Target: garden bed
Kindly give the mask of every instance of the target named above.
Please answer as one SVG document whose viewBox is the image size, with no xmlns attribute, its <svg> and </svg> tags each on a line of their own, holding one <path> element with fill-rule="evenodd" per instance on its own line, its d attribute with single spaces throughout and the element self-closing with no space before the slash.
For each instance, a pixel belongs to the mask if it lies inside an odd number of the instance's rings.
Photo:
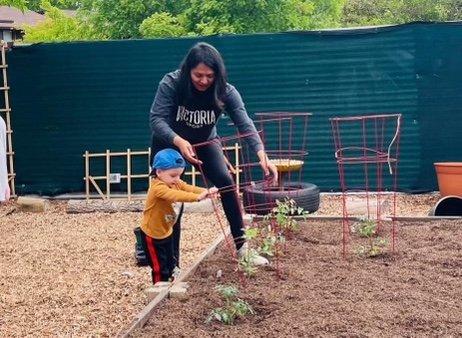
<svg viewBox="0 0 462 338">
<path fill-rule="evenodd" d="M 398 251 L 393 255 L 389 253 L 373 258 L 356 257 L 351 243 L 348 259 L 342 259 L 341 228 L 339 222 L 310 221 L 304 224 L 295 238 L 287 242 L 284 256 L 279 259 L 279 268 L 282 273 L 282 280 L 277 277 L 275 266 L 259 270 L 255 277 L 247 279 L 244 286 L 235 271 L 236 265 L 225 245 L 216 254 L 202 264 L 191 279 L 188 298 L 184 300 L 170 299 L 160 304 L 145 327 L 133 333 L 134 337 L 165 337 L 169 336 L 188 337 L 206 337 L 210 336 L 231 337 L 264 336 L 268 337 L 293 336 L 461 336 L 462 329 L 462 221 L 440 221 L 421 223 L 401 223 L 399 229 Z M 236 320 L 235 325 L 225 325 L 219 322 L 204 323 L 211 311 L 223 305 L 223 301 L 215 290 L 216 285 L 236 285 L 240 291 L 239 296 L 253 307 L 255 314 Z"/>
</svg>

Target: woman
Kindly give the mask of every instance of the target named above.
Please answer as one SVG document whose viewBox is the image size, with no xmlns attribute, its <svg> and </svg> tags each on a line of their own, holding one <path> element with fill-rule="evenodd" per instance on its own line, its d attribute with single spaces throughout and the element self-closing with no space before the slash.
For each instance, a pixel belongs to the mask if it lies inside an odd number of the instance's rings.
<svg viewBox="0 0 462 338">
<path fill-rule="evenodd" d="M 232 186 L 234 183 L 226 165 L 222 149 L 218 142 L 211 142 L 205 146 L 197 147 L 197 155 L 192 145 L 198 143 L 217 138 L 216 123 L 223 112 L 227 113 L 233 121 L 241 134 L 252 134 L 246 139 L 252 149 L 256 152 L 265 175 L 272 175 L 273 184 L 277 182 L 277 171 L 275 166 L 269 162 L 260 138 L 252 121 L 248 116 L 241 97 L 237 90 L 227 82 L 226 72 L 223 60 L 219 52 L 211 45 L 201 42 L 192 47 L 182 62 L 179 70 L 166 74 L 160 83 L 150 111 L 150 125 L 152 133 L 152 155 L 163 149 L 174 146 L 178 149 L 187 161 L 196 166 L 201 165 L 203 171 L 206 178 L 219 188 Z M 226 216 L 229 223 L 239 256 L 244 255 L 248 249 L 243 236 L 244 225 L 236 191 L 221 192 L 221 199 Z M 179 243 L 180 227 L 179 223 L 174 227 L 177 253 Z M 258 265 L 269 264 L 265 258 L 258 256 L 253 262 Z"/>
</svg>

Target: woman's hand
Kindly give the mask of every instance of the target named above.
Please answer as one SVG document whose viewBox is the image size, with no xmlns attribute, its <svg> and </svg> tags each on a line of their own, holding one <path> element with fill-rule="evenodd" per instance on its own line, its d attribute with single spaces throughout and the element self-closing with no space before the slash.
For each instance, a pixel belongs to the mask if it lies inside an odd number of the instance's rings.
<svg viewBox="0 0 462 338">
<path fill-rule="evenodd" d="M 269 160 L 264 150 L 261 150 L 257 152 L 257 156 L 259 157 L 260 161 L 260 165 L 262 168 L 265 175 L 265 177 L 270 177 L 272 185 L 276 185 L 278 181 L 278 172 L 276 166 L 272 163 Z"/>
<path fill-rule="evenodd" d="M 202 164 L 202 161 L 198 160 L 192 146 L 188 141 L 184 139 L 179 136 L 175 136 L 173 140 L 174 145 L 177 147 L 183 156 L 189 163 L 194 164 L 198 164 L 196 165 Z"/>
<path fill-rule="evenodd" d="M 215 187 L 211 187 L 213 188 L 208 189 L 208 192 L 207 197 L 209 197 L 216 200 L 217 196 L 219 190 Z"/>
</svg>

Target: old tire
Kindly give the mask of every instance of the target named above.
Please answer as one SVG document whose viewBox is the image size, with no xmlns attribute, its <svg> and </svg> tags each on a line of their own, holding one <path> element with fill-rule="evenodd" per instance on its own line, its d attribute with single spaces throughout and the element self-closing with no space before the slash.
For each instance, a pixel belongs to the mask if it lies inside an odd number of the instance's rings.
<svg viewBox="0 0 462 338">
<path fill-rule="evenodd" d="M 250 214 L 267 215 L 276 205 L 276 200 L 282 201 L 286 198 L 293 199 L 297 204 L 297 206 L 302 208 L 306 211 L 311 213 L 318 210 L 320 201 L 320 194 L 319 189 L 315 184 L 302 182 L 284 182 L 282 191 L 277 187 L 268 187 L 265 183 L 261 183 L 246 187 L 243 191 L 243 203 L 245 212 Z"/>
</svg>

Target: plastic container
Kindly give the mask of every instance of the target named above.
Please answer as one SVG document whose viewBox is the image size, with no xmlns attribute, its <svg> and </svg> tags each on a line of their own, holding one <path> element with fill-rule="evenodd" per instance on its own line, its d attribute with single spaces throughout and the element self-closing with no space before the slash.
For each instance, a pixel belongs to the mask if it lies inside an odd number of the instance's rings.
<svg viewBox="0 0 462 338">
<path fill-rule="evenodd" d="M 462 162 L 440 162 L 434 164 L 437 175 L 439 190 L 442 197 L 451 195 L 456 196 L 462 196 Z"/>
<path fill-rule="evenodd" d="M 462 216 L 462 197 L 454 196 L 446 196 L 441 198 L 430 211 L 429 216 Z"/>
</svg>

